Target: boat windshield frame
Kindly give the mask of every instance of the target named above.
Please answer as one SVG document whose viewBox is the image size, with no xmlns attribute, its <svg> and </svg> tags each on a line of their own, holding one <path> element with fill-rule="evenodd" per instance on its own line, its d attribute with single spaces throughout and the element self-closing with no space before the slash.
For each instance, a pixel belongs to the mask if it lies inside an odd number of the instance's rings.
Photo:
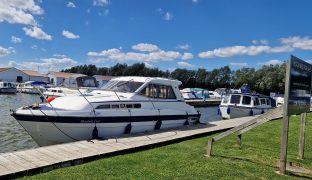
<svg viewBox="0 0 312 180">
<path fill-rule="evenodd" d="M 105 84 L 105 85 L 101 87 L 102 90 L 113 91 L 119 92 L 134 93 L 144 85 L 144 83 L 143 82 L 133 81 L 133 79 L 128 81 L 116 80 L 111 80 Z"/>
</svg>

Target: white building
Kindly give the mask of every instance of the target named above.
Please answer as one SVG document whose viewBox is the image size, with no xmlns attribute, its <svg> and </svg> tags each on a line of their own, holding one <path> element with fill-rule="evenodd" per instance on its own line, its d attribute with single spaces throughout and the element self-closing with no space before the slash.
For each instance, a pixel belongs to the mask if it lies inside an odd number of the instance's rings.
<svg viewBox="0 0 312 180">
<path fill-rule="evenodd" d="M 48 82 L 48 78 L 47 76 L 36 71 L 26 70 L 20 70 L 16 68 L 12 67 L 7 67 L 3 68 L 0 68 L 0 81 L 14 82 L 18 82 L 20 83 L 30 81 L 39 81 Z"/>
</svg>

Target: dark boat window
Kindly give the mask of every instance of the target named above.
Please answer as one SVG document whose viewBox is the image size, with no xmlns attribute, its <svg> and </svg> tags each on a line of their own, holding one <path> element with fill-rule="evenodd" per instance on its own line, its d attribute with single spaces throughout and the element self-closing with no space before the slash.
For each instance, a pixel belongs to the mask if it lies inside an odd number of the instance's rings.
<svg viewBox="0 0 312 180">
<path fill-rule="evenodd" d="M 126 104 L 126 108 L 133 108 L 133 105 L 131 104 Z"/>
<path fill-rule="evenodd" d="M 57 90 L 52 90 L 52 92 L 57 92 Z"/>
<path fill-rule="evenodd" d="M 230 103 L 233 104 L 239 104 L 240 103 L 241 95 L 233 95 L 232 94 Z"/>
<path fill-rule="evenodd" d="M 95 108 L 98 109 L 109 109 L 110 107 L 110 105 L 108 104 L 103 104 L 105 105 L 100 105 L 97 107 Z"/>
<path fill-rule="evenodd" d="M 141 104 L 133 104 L 133 107 L 136 108 L 141 108 Z"/>
<path fill-rule="evenodd" d="M 259 98 L 255 98 L 254 102 L 254 106 L 260 105 L 259 102 Z"/>
<path fill-rule="evenodd" d="M 162 85 L 154 84 L 149 84 L 142 90 L 140 94 L 141 94 L 148 97 L 163 99 L 176 99 L 175 93 L 174 92 L 171 86 Z"/>
<path fill-rule="evenodd" d="M 271 103 L 270 99 L 266 99 L 266 101 L 267 105 L 271 105 Z"/>
<path fill-rule="evenodd" d="M 251 97 L 249 96 L 243 96 L 242 104 L 246 105 L 250 105 L 251 103 Z"/>
<path fill-rule="evenodd" d="M 58 93 L 62 93 L 62 90 L 59 90 Z"/>
<path fill-rule="evenodd" d="M 266 100 L 262 98 L 261 100 L 260 98 L 261 105 L 266 105 Z"/>
<path fill-rule="evenodd" d="M 125 104 L 120 104 L 120 108 L 125 108 Z"/>
<path fill-rule="evenodd" d="M 112 107 L 113 109 L 118 108 L 119 108 L 119 104 L 116 104 L 112 105 Z"/>
</svg>

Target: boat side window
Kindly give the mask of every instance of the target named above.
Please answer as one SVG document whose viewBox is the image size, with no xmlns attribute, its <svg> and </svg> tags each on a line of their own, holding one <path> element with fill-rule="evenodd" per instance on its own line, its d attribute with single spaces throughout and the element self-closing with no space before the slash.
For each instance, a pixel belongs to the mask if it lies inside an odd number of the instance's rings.
<svg viewBox="0 0 312 180">
<path fill-rule="evenodd" d="M 59 90 L 58 93 L 62 93 L 62 90 Z"/>
<path fill-rule="evenodd" d="M 111 105 L 112 108 L 115 109 L 119 108 L 119 104 L 115 104 Z"/>
<path fill-rule="evenodd" d="M 133 104 L 133 107 L 136 108 L 141 108 L 141 104 Z"/>
<path fill-rule="evenodd" d="M 232 94 L 230 103 L 233 104 L 239 104 L 241 99 L 241 95 L 233 95 Z"/>
<path fill-rule="evenodd" d="M 3 83 L 3 86 L 6 87 L 7 85 L 7 83 Z"/>
<path fill-rule="evenodd" d="M 57 90 L 52 90 L 52 92 L 57 92 Z"/>
<path fill-rule="evenodd" d="M 271 103 L 270 99 L 266 99 L 266 103 L 267 105 L 271 105 Z"/>
<path fill-rule="evenodd" d="M 262 98 L 260 100 L 261 105 L 266 105 L 266 99 Z"/>
<path fill-rule="evenodd" d="M 251 103 L 251 97 L 249 96 L 243 96 L 242 103 L 242 104 L 246 105 L 250 105 Z"/>
<path fill-rule="evenodd" d="M 97 109 L 109 109 L 110 108 L 110 104 L 102 104 L 104 105 L 100 105 L 95 108 Z"/>
<path fill-rule="evenodd" d="M 175 93 L 174 92 L 171 86 L 161 85 L 153 84 L 149 84 L 141 91 L 140 95 L 141 94 L 148 97 L 164 99 L 176 99 Z"/>
<path fill-rule="evenodd" d="M 255 98 L 254 102 L 254 106 L 260 105 L 259 102 L 259 98 Z"/>
</svg>

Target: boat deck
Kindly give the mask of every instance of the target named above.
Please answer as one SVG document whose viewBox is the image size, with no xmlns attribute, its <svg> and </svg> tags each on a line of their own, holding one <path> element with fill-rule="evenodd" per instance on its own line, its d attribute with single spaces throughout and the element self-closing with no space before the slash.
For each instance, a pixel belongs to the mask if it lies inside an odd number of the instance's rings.
<svg viewBox="0 0 312 180">
<path fill-rule="evenodd" d="M 0 176 L 3 178 L 9 178 L 49 171 L 53 169 L 80 164 L 105 157 L 128 153 L 161 146 L 178 142 L 185 140 L 208 135 L 220 131 L 234 127 L 253 119 L 255 116 L 250 117 L 246 117 L 228 120 L 211 122 L 204 125 L 202 124 L 190 126 L 185 126 L 178 129 L 175 129 L 163 131 L 157 131 L 125 136 L 104 140 L 80 141 L 71 143 L 48 146 L 25 150 L 0 154 Z"/>
</svg>

